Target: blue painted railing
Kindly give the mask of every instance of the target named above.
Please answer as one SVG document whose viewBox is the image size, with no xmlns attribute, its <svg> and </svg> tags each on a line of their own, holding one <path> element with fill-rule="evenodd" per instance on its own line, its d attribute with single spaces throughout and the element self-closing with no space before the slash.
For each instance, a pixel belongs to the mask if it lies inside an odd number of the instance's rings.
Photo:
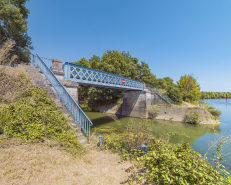
<svg viewBox="0 0 231 185">
<path fill-rule="evenodd" d="M 71 113 L 73 117 L 73 121 L 77 121 L 77 122 L 81 127 L 84 132 L 88 138 L 90 143 L 90 127 L 93 125 L 91 121 L 86 115 L 83 111 L 79 106 L 61 83 L 56 77 L 50 69 L 51 63 L 51 61 L 50 60 L 46 60 L 46 62 L 43 61 L 41 57 L 33 55 L 32 58 L 32 65 L 33 65 L 37 66 L 37 70 L 39 67 L 40 69 L 46 77 L 46 78 L 51 84 L 56 91 L 58 95 L 62 100 L 68 109 Z"/>
<path fill-rule="evenodd" d="M 134 80 L 120 76 L 105 72 L 90 68 L 89 68 L 82 66 L 73 64 L 66 62 L 63 66 L 65 75 L 63 79 L 70 80 L 76 82 L 81 85 L 85 86 L 89 86 L 107 88 L 113 89 L 130 90 L 137 90 L 142 91 L 144 88 L 144 83 Z"/>
<path fill-rule="evenodd" d="M 145 87 L 156 92 L 158 94 L 169 103 L 172 104 L 174 104 L 174 101 L 172 100 L 158 89 L 148 84 L 145 84 Z"/>
</svg>

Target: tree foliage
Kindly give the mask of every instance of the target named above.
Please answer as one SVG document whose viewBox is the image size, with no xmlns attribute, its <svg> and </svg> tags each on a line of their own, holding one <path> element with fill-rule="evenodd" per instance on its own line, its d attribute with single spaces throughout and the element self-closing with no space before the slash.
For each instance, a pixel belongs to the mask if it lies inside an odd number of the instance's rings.
<svg viewBox="0 0 231 185">
<path fill-rule="evenodd" d="M 142 61 L 141 65 L 136 57 L 132 57 L 129 52 L 120 52 L 116 50 L 107 50 L 101 58 L 95 55 L 89 59 L 89 61 L 84 58 L 74 63 L 75 64 L 83 66 L 100 70 L 106 72 L 122 76 L 128 78 L 136 80 L 152 85 L 156 85 L 156 75 L 152 74 L 149 68 L 148 64 Z M 98 106 L 111 103 L 115 103 L 122 95 L 122 90 L 101 89 L 81 87 L 78 87 L 80 104 L 82 101 L 82 108 L 88 111 L 91 111 Z"/>
<path fill-rule="evenodd" d="M 189 102 L 198 101 L 200 98 L 200 87 L 196 80 L 193 76 L 189 75 L 183 75 L 185 76 L 181 76 L 180 80 L 176 82 L 180 91 L 181 93 L 182 91 L 183 100 Z"/>
<path fill-rule="evenodd" d="M 170 86 L 169 85 L 167 89 L 166 90 L 166 95 L 171 99 L 175 102 L 173 103 L 180 105 L 178 104 L 182 104 L 182 95 L 179 89 L 174 85 Z"/>
<path fill-rule="evenodd" d="M 7 41 L 6 41 L 4 45 L 1 47 L 0 48 L 0 65 L 2 65 L 6 63 L 9 64 L 11 64 L 18 58 L 17 55 L 13 55 L 13 57 L 11 51 L 12 51 L 14 46 L 15 46 L 15 43 L 13 41 L 9 40 Z"/>
<path fill-rule="evenodd" d="M 175 87 L 173 86 L 177 87 L 176 86 L 173 81 L 174 80 L 169 77 L 163 77 L 165 78 L 161 78 L 157 79 L 157 82 L 156 87 L 160 89 L 165 89 L 165 90 L 169 87 Z"/>
<path fill-rule="evenodd" d="M 231 92 L 209 92 L 201 91 L 201 99 L 219 99 L 226 98 L 226 94 L 227 96 L 227 98 L 231 98 Z"/>
<path fill-rule="evenodd" d="M 31 38 L 28 36 L 27 31 L 27 17 L 28 19 L 29 10 L 25 8 L 25 3 L 30 0 L 0 0 L 0 36 L 1 34 L 0 40 L 0 44 L 1 48 L 7 40 L 11 40 L 15 42 L 15 46 L 13 48 L 11 55 L 18 55 L 17 62 L 18 63 L 21 61 L 28 62 L 29 55 L 30 51 L 30 49 L 34 49 L 31 45 Z"/>
</svg>

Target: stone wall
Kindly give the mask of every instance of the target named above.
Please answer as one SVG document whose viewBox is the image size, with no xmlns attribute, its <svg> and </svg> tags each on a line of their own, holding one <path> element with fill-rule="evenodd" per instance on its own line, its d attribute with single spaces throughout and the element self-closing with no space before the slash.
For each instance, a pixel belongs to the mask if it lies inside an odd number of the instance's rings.
<svg viewBox="0 0 231 185">
<path fill-rule="evenodd" d="M 130 91 L 124 92 L 123 101 L 122 107 L 118 107 L 116 104 L 112 104 L 105 106 L 100 107 L 98 111 L 111 114 L 118 114 L 126 116 L 135 117 L 144 117 L 148 118 L 149 116 L 149 111 L 152 103 L 153 104 L 162 104 L 162 106 L 158 106 L 159 112 L 155 119 L 178 121 L 183 122 L 184 120 L 185 114 L 189 112 L 190 111 L 197 111 L 199 112 L 201 116 L 201 120 L 200 124 L 220 124 L 219 120 L 215 120 L 211 118 L 211 115 L 207 110 L 200 107 L 188 107 L 168 106 L 163 105 L 168 103 L 157 94 L 153 92 L 147 91 L 149 90 L 146 90 L 142 91 Z"/>
<path fill-rule="evenodd" d="M 164 99 L 159 95 L 160 94 L 154 93 L 152 90 L 151 95 L 151 102 L 152 106 L 154 104 L 164 104 L 169 103 Z"/>
<path fill-rule="evenodd" d="M 158 115 L 154 118 L 159 119 L 166 120 L 179 121 L 183 123 L 185 114 L 189 112 L 190 111 L 199 112 L 202 122 L 201 120 L 200 124 L 218 124 L 220 123 L 219 120 L 215 120 L 211 118 L 211 114 L 205 109 L 204 109 L 197 107 L 171 107 L 161 106 L 163 107 L 158 107 L 160 111 Z"/>
<path fill-rule="evenodd" d="M 148 111 L 151 105 L 151 92 L 149 91 L 145 91 L 128 91 L 124 92 L 123 98 L 122 111 L 122 115 L 126 116 L 137 117 L 148 117 Z"/>
</svg>

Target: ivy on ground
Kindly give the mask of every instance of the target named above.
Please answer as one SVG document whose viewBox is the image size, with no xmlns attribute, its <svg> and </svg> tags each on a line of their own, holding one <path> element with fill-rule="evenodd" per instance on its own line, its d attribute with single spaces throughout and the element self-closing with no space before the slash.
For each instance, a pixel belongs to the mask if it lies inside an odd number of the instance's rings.
<svg viewBox="0 0 231 185">
<path fill-rule="evenodd" d="M 27 81 L 28 82 L 23 86 L 24 83 L 20 83 L 22 84 L 13 90 L 19 92 L 20 92 L 23 87 L 24 91 L 20 95 L 20 96 L 10 102 L 5 99 L 7 92 L 4 92 L 4 96 L 2 96 L 2 101 L 0 101 L 0 134 L 7 138 L 15 137 L 20 139 L 25 142 L 43 142 L 46 140 L 53 140 L 57 141 L 62 148 L 75 155 L 79 154 L 83 152 L 83 147 L 78 141 L 74 132 L 72 128 L 68 123 L 66 117 L 62 114 L 60 109 L 49 96 L 47 91 L 42 89 L 37 86 L 28 86 L 31 88 L 25 88 L 25 85 L 29 85 L 28 79 L 21 79 L 21 81 Z M 15 82 L 14 78 L 8 78 L 8 86 L 13 85 Z"/>
</svg>

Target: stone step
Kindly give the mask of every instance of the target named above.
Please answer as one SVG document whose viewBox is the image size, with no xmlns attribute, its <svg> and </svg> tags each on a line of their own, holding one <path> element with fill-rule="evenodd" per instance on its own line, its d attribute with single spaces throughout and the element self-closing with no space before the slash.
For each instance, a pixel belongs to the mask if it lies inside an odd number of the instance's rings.
<svg viewBox="0 0 231 185">
<path fill-rule="evenodd" d="M 68 121 L 69 121 L 70 126 L 72 126 L 77 138 L 80 142 L 82 144 L 86 147 L 89 147 L 90 145 L 88 142 L 88 140 L 82 132 L 81 134 L 81 129 L 79 125 L 77 123 L 73 123 L 73 118 L 69 111 L 66 107 L 65 105 L 59 97 L 58 99 L 58 96 L 56 92 L 53 88 L 48 80 L 46 82 L 46 78 L 45 75 L 40 71 L 41 70 L 37 71 L 37 67 L 31 66 L 22 65 L 22 67 L 26 74 L 31 78 L 31 82 L 43 88 L 43 89 L 48 91 L 48 93 L 53 100 L 54 100 L 55 104 L 62 108 L 64 108 L 60 111 L 66 116 Z"/>
<path fill-rule="evenodd" d="M 81 132 L 79 133 L 77 133 L 76 136 L 79 137 L 84 137 L 83 133 Z"/>
<path fill-rule="evenodd" d="M 79 138 L 79 142 L 82 144 L 88 144 L 88 141 L 84 138 L 80 139 Z"/>
</svg>

